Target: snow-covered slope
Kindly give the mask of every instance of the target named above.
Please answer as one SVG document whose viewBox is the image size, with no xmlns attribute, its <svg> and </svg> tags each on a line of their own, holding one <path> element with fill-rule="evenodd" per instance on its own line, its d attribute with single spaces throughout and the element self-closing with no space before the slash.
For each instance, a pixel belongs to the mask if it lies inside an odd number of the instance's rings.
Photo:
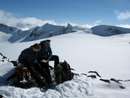
<svg viewBox="0 0 130 98">
<path fill-rule="evenodd" d="M 127 28 L 120 27 L 105 25 L 100 25 L 98 26 L 92 27 L 91 29 L 93 34 L 99 35 L 102 36 L 110 36 L 114 35 L 123 34 L 130 33 L 130 27 L 129 29 Z"/>
<path fill-rule="evenodd" d="M 6 33 L 4 34 L 9 37 L 4 39 L 7 41 L 12 42 L 13 42 L 17 41 L 27 35 L 27 33 L 21 30 L 16 28 L 17 27 L 13 27 L 2 24 L 0 24 L 0 32 Z"/>
<path fill-rule="evenodd" d="M 9 39 L 11 35 L 9 34 L 3 33 L 5 32 L 0 32 L 0 42 L 4 42 L 9 40 L 7 39 Z"/>
<path fill-rule="evenodd" d="M 83 72 L 87 72 L 89 70 L 93 70 L 91 69 L 97 70 L 103 73 L 107 73 L 106 72 L 109 74 L 113 73 L 114 76 L 119 77 L 125 78 L 124 75 L 126 73 L 125 77 L 126 76 L 127 76 L 129 71 L 128 67 L 129 65 L 130 49 L 130 45 L 128 44 L 130 36 L 129 34 L 127 35 L 123 35 L 112 37 L 106 37 L 106 38 L 90 34 L 82 33 L 83 32 L 79 32 L 77 33 L 72 33 L 59 36 L 50 38 L 52 41 L 51 43 L 54 54 L 55 54 L 59 55 L 61 60 L 65 60 L 69 61 L 70 64 L 78 70 Z M 30 46 L 32 44 L 40 41 L 42 40 L 38 40 L 36 41 L 10 44 L 11 43 L 5 44 L 0 43 L 0 49 L 2 53 L 3 53 L 10 58 L 14 60 L 16 60 L 23 49 Z M 118 69 L 118 64 L 122 70 L 119 71 L 121 72 L 116 72 L 116 69 Z M 101 68 L 105 66 L 105 69 L 103 68 L 104 69 Z M 125 71 L 123 70 L 125 67 Z M 122 73 L 122 77 L 121 74 L 118 73 Z"/>
<path fill-rule="evenodd" d="M 91 70 L 95 70 L 101 74 L 102 78 L 114 78 L 126 80 L 124 79 L 130 79 L 130 62 L 129 57 L 130 59 L 130 43 L 129 45 L 130 34 L 121 35 L 110 37 L 102 37 L 91 34 L 87 34 L 82 32 L 76 32 L 78 33 L 74 33 L 66 34 L 49 38 L 50 40 L 51 38 L 51 44 L 54 55 L 55 54 L 59 55 L 60 59 L 60 61 L 67 60 L 70 65 L 79 73 L 86 73 Z M 120 89 L 118 85 L 113 83 L 109 84 L 102 82 L 97 79 L 96 80 L 92 80 L 81 75 L 81 76 L 75 78 L 74 80 L 66 82 L 56 87 L 56 89 L 49 89 L 47 92 L 43 93 L 37 88 L 33 88 L 26 90 L 18 88 L 16 88 L 8 86 L 1 86 L 0 89 L 0 93 L 4 95 L 9 98 L 18 98 L 22 97 L 27 98 L 45 98 L 97 98 L 105 98 L 103 97 L 111 98 L 129 98 L 130 96 L 130 83 L 128 82 L 123 82 L 123 85 L 127 88 L 125 89 Z M 10 44 L 11 43 L 0 43 L 0 51 L 11 59 L 15 61 L 18 57 L 21 51 L 26 48 L 35 43 L 36 43 L 46 39 L 42 39 L 40 40 L 27 42 Z M 0 65 L 0 76 L 2 76 L 4 72 L 5 73 L 10 69 L 13 67 L 9 64 L 7 63 Z"/>
</svg>

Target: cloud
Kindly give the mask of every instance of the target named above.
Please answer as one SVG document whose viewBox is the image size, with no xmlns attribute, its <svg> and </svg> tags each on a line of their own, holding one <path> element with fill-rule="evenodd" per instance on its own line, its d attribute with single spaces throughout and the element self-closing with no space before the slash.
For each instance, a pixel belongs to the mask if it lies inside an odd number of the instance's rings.
<svg viewBox="0 0 130 98">
<path fill-rule="evenodd" d="M 41 26 L 47 23 L 56 24 L 55 21 L 51 20 L 44 20 L 33 17 L 26 17 L 24 18 L 20 18 L 18 24 L 17 22 L 17 27 L 23 28 L 27 27 L 25 28 L 31 28 L 37 26 Z"/>
<path fill-rule="evenodd" d="M 11 13 L 3 11 L 4 10 L 0 10 L 0 23 L 3 23 L 9 25 L 15 25 L 18 21 L 18 19 L 11 14 Z"/>
<path fill-rule="evenodd" d="M 56 24 L 54 20 L 44 20 L 33 17 L 27 17 L 19 18 L 15 16 L 11 13 L 6 11 L 0 10 L 0 23 L 1 23 L 11 26 L 17 27 L 22 29 L 26 29 L 31 28 L 36 26 L 40 26 L 46 23 Z"/>
<path fill-rule="evenodd" d="M 94 23 L 94 25 L 98 25 L 102 23 L 102 20 L 96 20 Z"/>
<path fill-rule="evenodd" d="M 126 28 L 130 28 L 130 25 L 128 24 L 118 24 L 120 25 L 116 25 L 118 26 Z"/>
<path fill-rule="evenodd" d="M 87 27 L 90 28 L 94 27 L 95 26 L 100 25 L 104 22 L 101 20 L 98 20 L 94 21 L 94 22 L 90 24 L 86 24 Z"/>
<path fill-rule="evenodd" d="M 70 21 L 63 23 L 57 23 L 53 20 L 47 20 L 39 19 L 35 17 L 17 17 L 13 14 L 9 12 L 2 10 L 0 10 L 0 23 L 6 24 L 7 25 L 16 27 L 22 29 L 26 30 L 27 29 L 37 26 L 41 26 L 47 23 L 53 24 L 57 25 L 55 24 L 60 25 L 67 25 L 69 23 L 73 25 L 74 26 L 81 26 L 85 28 L 85 27 L 90 28 L 94 26 L 98 25 L 102 23 L 102 20 L 97 20 L 89 24 L 78 24 Z"/>
<path fill-rule="evenodd" d="M 88 24 L 87 23 L 85 24 L 79 24 L 71 22 L 68 22 L 65 24 L 69 23 L 74 26 L 79 26 L 85 28 L 91 28 L 97 25 L 100 25 L 104 22 L 101 20 L 97 20 L 93 22 Z"/>
<path fill-rule="evenodd" d="M 130 19 L 130 11 L 126 11 L 122 12 L 116 12 L 117 16 L 117 19 L 120 20 L 126 20 Z"/>
</svg>

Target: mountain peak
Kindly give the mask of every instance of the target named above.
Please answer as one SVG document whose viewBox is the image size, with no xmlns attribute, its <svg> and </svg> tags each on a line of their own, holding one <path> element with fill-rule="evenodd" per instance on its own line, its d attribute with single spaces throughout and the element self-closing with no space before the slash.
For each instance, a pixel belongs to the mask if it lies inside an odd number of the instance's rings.
<svg viewBox="0 0 130 98">
<path fill-rule="evenodd" d="M 4 24 L 0 24 L 0 31 L 5 32 L 3 33 L 8 33 L 12 34 L 19 30 L 20 29 L 18 29 L 15 27 L 9 26 Z"/>
</svg>

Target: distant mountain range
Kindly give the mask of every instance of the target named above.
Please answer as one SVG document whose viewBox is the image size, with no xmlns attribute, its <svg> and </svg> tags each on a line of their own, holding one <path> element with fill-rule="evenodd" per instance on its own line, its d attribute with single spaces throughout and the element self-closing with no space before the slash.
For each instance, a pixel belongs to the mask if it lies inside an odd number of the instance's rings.
<svg viewBox="0 0 130 98">
<path fill-rule="evenodd" d="M 11 37 L 7 40 L 10 42 L 14 42 L 18 41 L 22 42 L 27 41 L 31 41 L 35 40 L 49 37 L 63 34 L 72 33 L 73 31 L 73 33 L 78 31 L 82 31 L 87 33 L 91 33 L 101 36 L 110 36 L 119 34 L 123 34 L 130 33 L 130 29 L 126 28 L 118 27 L 115 26 L 101 25 L 90 28 L 92 29 L 85 28 L 78 26 L 73 26 L 70 24 L 69 24 L 66 26 L 60 26 L 47 23 L 42 26 L 38 26 L 24 31 L 15 27 L 8 26 L 3 24 L 0 24 L 0 31 L 5 33 L 7 34 L 11 34 Z"/>
<path fill-rule="evenodd" d="M 5 33 L 7 34 L 11 34 L 12 36 L 7 40 L 10 42 L 14 42 L 19 41 L 19 40 L 23 42 L 24 41 L 31 41 L 43 38 L 45 38 L 57 35 L 69 33 L 74 32 L 76 31 L 74 30 L 72 25 L 68 24 L 67 26 L 60 26 L 49 24 L 48 23 L 42 26 L 39 26 L 32 28 L 28 30 L 22 31 L 24 30 L 17 29 L 19 28 L 9 26 L 2 24 L 0 24 L 0 31 Z"/>
<path fill-rule="evenodd" d="M 72 25 L 68 24 L 67 26 L 60 26 L 49 24 L 48 23 L 40 27 L 36 27 L 26 31 L 24 31 L 28 33 L 28 34 L 24 40 L 22 41 L 30 41 L 43 38 L 49 37 L 57 35 L 64 34 L 68 33 L 75 32 L 75 29 L 74 31 Z"/>
<path fill-rule="evenodd" d="M 96 26 L 91 28 L 91 29 L 93 33 L 94 34 L 102 36 L 110 36 L 114 35 L 123 34 L 130 33 L 130 29 L 121 27 L 114 26 L 106 25 L 100 25 Z"/>
</svg>

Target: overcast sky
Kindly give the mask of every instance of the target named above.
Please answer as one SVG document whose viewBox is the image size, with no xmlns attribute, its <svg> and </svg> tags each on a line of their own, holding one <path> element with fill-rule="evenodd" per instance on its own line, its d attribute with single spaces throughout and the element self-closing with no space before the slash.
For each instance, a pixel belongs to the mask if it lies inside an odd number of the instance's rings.
<svg viewBox="0 0 130 98">
<path fill-rule="evenodd" d="M 49 21 L 49 22 L 62 24 L 65 23 L 70 22 L 72 23 L 86 25 L 84 24 L 91 25 L 99 24 L 118 25 L 122 25 L 126 26 L 130 25 L 130 0 L 0 0 L 0 21 L 1 23 L 6 22 L 11 22 L 18 21 L 19 18 L 25 21 L 26 20 L 29 22 L 33 20 L 34 20 L 34 23 L 40 23 Z"/>
</svg>

